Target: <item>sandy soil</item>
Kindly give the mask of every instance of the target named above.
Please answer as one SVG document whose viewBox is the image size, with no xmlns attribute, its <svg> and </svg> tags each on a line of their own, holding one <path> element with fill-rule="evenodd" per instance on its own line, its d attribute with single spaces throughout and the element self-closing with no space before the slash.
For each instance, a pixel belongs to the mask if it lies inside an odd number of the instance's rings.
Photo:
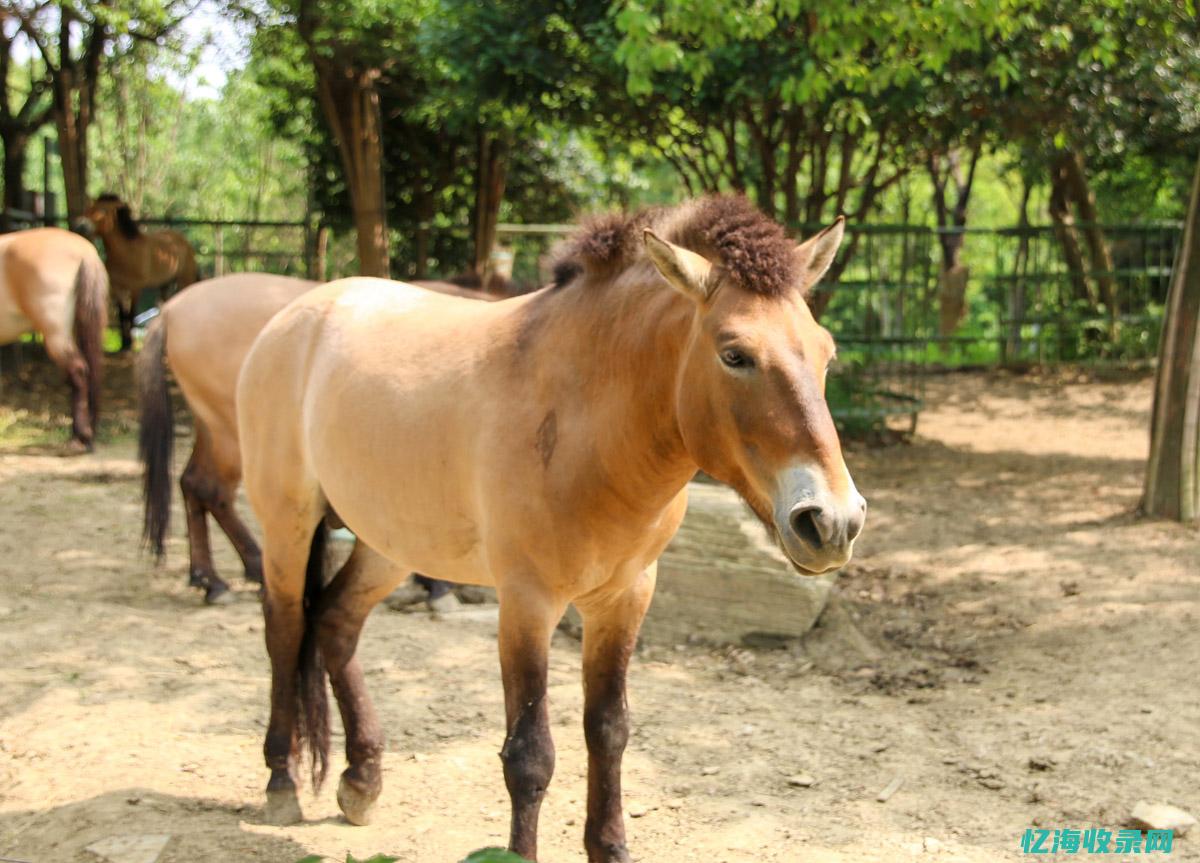
<svg viewBox="0 0 1200 863">
<path fill-rule="evenodd" d="M 1200 582 L 1200 534 L 1177 525 L 1136 520 L 1150 397 L 1149 380 L 1100 381 L 958 374 L 930 381 L 928 409 L 913 444 L 850 452 L 849 462 L 873 509 L 855 562 L 843 576 L 830 622 L 802 644 L 771 652 L 687 645 L 642 650 L 630 675 L 635 727 L 625 768 L 631 846 L 637 861 L 771 861 L 1015 860 L 1026 827 L 1121 827 L 1137 799 L 1163 800 L 1200 814 Z M 179 535 L 160 570 L 138 552 L 138 477 L 130 437 L 121 432 L 93 457 L 70 460 L 24 444 L 0 453 L 0 856 L 32 861 L 93 861 L 84 846 L 117 833 L 170 833 L 165 862 L 258 860 L 288 863 L 313 852 L 337 858 L 385 851 L 419 863 L 453 863 L 475 847 L 503 843 L 508 809 L 498 757 L 503 720 L 492 623 L 377 612 L 369 622 L 360 653 L 390 738 L 384 792 L 374 827 L 352 828 L 339 820 L 332 784 L 304 800 L 306 824 L 281 830 L 260 823 L 267 671 L 258 605 L 243 586 L 234 605 L 207 609 L 185 586 L 185 545 Z M 559 767 L 542 815 L 542 861 L 580 861 L 585 775 L 578 644 L 561 635 L 553 653 L 550 679 Z M 1177 841 L 1172 860 L 1200 860 L 1200 835 Z M 886 804 L 875 797 L 896 776 L 904 785 Z M 233 553 L 221 543 L 218 564 L 235 576 Z M 21 401 L 22 388 L 8 388 L 0 407 Z M 795 788 L 787 779 L 804 772 L 815 784 Z"/>
</svg>

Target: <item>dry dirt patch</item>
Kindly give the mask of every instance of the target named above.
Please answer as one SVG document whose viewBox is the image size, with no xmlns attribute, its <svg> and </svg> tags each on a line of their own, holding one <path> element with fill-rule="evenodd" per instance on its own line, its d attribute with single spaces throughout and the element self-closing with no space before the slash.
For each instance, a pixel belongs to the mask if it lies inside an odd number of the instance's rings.
<svg viewBox="0 0 1200 863">
<path fill-rule="evenodd" d="M 1136 800 L 1148 797 L 1200 812 L 1200 712 L 1195 669 L 1200 656 L 1200 539 L 1192 529 L 1134 518 L 1145 451 L 1150 382 L 962 375 L 933 380 L 918 437 L 911 445 L 849 452 L 850 466 L 873 507 L 857 559 L 839 583 L 837 612 L 806 643 L 783 650 L 711 649 L 698 645 L 642 650 L 630 676 L 635 729 L 625 765 L 634 858 L 644 861 L 890 861 L 922 857 L 974 861 L 1020 859 L 1018 838 L 1028 826 L 1120 826 Z M 34 861 L 91 861 L 84 846 L 115 833 L 168 833 L 164 863 L 237 860 L 293 861 L 308 853 L 365 855 L 382 850 L 419 863 L 452 863 L 474 847 L 503 841 L 508 810 L 498 757 L 503 722 L 492 625 L 377 612 L 368 623 L 361 654 L 389 736 L 384 795 L 374 827 L 352 828 L 339 821 L 332 787 L 304 800 L 307 823 L 282 830 L 259 823 L 267 670 L 254 592 L 239 586 L 237 604 L 206 609 L 184 585 L 185 544 L 173 539 L 168 566 L 159 570 L 138 553 L 138 481 L 131 440 L 119 435 L 91 458 L 67 460 L 18 444 L 0 453 L 0 855 Z M 584 779 L 578 644 L 563 636 L 554 648 L 550 682 L 559 767 L 543 815 L 543 860 L 581 861 Z M 1200 860 L 1200 836 L 1178 841 L 1172 860 Z M 235 556 L 221 543 L 217 564 L 235 577 Z M 897 776 L 904 784 L 886 804 L 875 796 Z M 800 773 L 813 778 L 809 788 L 788 781 Z"/>
</svg>

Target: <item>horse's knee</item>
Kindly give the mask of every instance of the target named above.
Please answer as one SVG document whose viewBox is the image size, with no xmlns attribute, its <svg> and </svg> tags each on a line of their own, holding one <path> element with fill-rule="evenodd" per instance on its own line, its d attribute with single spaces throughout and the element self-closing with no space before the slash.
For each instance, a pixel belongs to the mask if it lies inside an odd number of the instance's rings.
<svg viewBox="0 0 1200 863">
<path fill-rule="evenodd" d="M 540 800 L 549 786 L 555 768 L 555 749 L 546 715 L 544 698 L 539 698 L 524 709 L 509 734 L 500 753 L 507 788 L 514 799 L 533 801 Z"/>
</svg>

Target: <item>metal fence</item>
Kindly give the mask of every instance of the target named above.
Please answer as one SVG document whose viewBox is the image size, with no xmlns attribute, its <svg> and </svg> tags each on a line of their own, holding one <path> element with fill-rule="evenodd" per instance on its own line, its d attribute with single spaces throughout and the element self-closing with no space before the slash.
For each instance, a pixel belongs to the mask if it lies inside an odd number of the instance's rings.
<svg viewBox="0 0 1200 863">
<path fill-rule="evenodd" d="M 1100 226 L 1110 251 L 1111 267 L 1095 268 L 1086 250 L 1072 262 L 1063 235 L 1052 226 L 962 230 L 965 289 L 960 313 L 947 328 L 938 230 L 923 225 L 849 225 L 843 251 L 848 254 L 836 281 L 818 287 L 822 321 L 837 336 L 840 354 L 829 383 L 830 399 L 843 426 L 873 428 L 898 420 L 902 428 L 912 429 L 923 403 L 925 373 L 933 368 L 1025 364 L 1139 362 L 1155 357 L 1167 290 L 1182 231 L 1180 223 Z M 195 248 L 204 277 L 237 271 L 268 271 L 314 278 L 324 266 L 329 279 L 353 272 L 353 245 L 347 231 L 330 240 L 309 221 L 268 221 L 143 218 L 147 227 L 170 227 L 184 232 Z M 499 225 L 498 238 L 505 256 L 511 255 L 513 280 L 530 286 L 547 282 L 546 255 L 571 225 Z M 470 239 L 464 228 L 445 232 L 442 245 L 456 254 Z M 3 213 L 9 227 L 26 227 L 38 222 L 30 214 Z M 396 275 L 406 277 L 404 261 L 396 261 Z M 1076 225 L 1077 238 L 1090 226 Z"/>
</svg>

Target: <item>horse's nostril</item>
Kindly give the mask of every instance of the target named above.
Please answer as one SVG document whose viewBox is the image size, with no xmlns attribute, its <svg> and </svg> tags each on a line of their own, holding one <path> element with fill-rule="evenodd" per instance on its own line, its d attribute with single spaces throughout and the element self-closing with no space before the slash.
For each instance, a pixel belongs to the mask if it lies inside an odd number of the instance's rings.
<svg viewBox="0 0 1200 863">
<path fill-rule="evenodd" d="M 861 532 L 865 524 L 867 505 L 865 499 L 860 499 L 860 504 L 858 510 L 854 515 L 850 517 L 847 523 L 847 540 L 853 542 Z"/>
<path fill-rule="evenodd" d="M 823 513 L 820 507 L 812 505 L 795 508 L 791 513 L 790 520 L 793 531 L 803 542 L 815 550 L 820 549 L 823 544 L 822 535 L 817 521 Z"/>
</svg>

